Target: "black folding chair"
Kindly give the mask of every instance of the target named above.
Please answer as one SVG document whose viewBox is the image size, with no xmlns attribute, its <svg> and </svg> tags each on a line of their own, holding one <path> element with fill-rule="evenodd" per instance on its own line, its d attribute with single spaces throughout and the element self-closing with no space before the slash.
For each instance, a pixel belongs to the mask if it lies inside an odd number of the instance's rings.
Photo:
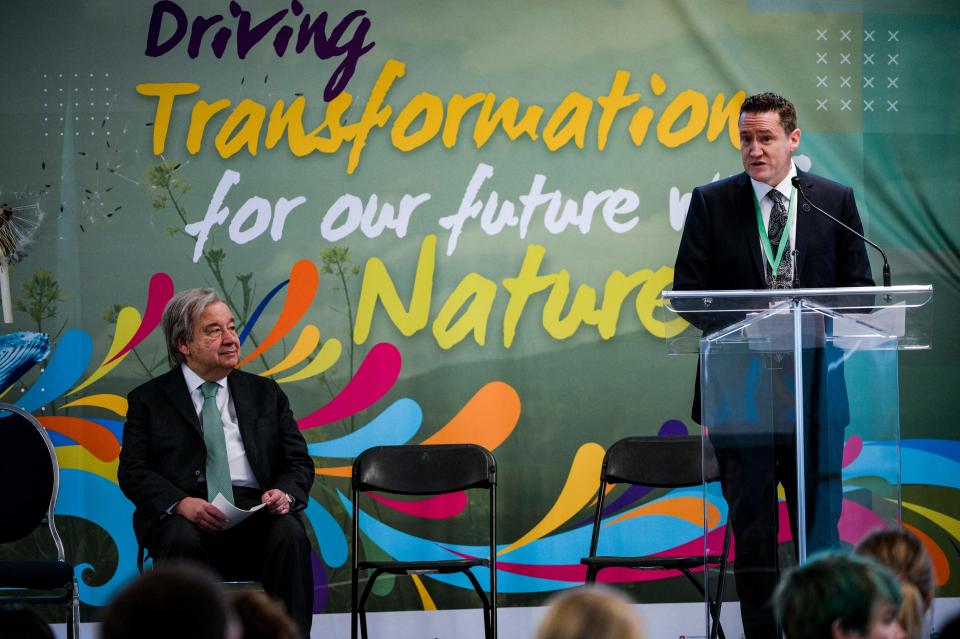
<svg viewBox="0 0 960 639">
<path fill-rule="evenodd" d="M 675 570 L 684 575 L 707 600 L 712 622 L 710 639 L 725 638 L 720 623 L 720 613 L 730 540 L 730 527 L 725 528 L 722 550 L 720 554 L 685 556 L 598 556 L 597 551 L 606 491 L 609 484 L 633 484 L 661 488 L 691 487 L 719 479 L 719 468 L 713 454 L 707 454 L 706 463 L 702 463 L 702 445 L 700 436 L 682 437 L 628 437 L 614 443 L 605 454 L 601 471 L 599 495 L 594 518 L 589 556 L 581 559 L 581 563 L 587 567 L 586 583 L 594 583 L 600 570 L 612 567 L 643 569 Z M 719 570 L 715 593 L 709 592 L 706 568 L 715 568 Z M 694 575 L 694 570 L 705 569 L 702 581 Z"/>
<path fill-rule="evenodd" d="M 382 446 L 368 449 L 355 459 L 352 475 L 353 524 L 352 537 L 352 591 L 351 638 L 357 639 L 358 618 L 362 639 L 368 639 L 365 606 L 376 579 L 383 574 L 404 575 L 464 573 L 473 586 L 483 603 L 485 638 L 497 639 L 496 540 L 496 462 L 491 453 L 477 444 L 447 445 Z M 470 489 L 486 489 L 489 496 L 489 543 L 488 556 L 475 558 L 413 561 L 359 561 L 359 498 L 363 492 L 382 492 L 405 495 L 432 495 L 450 493 Z M 478 567 L 488 568 L 490 576 L 490 596 L 484 591 L 472 570 Z M 372 571 L 361 596 L 358 597 L 360 571 Z"/>
<path fill-rule="evenodd" d="M 66 603 L 66 627 L 68 639 L 79 638 L 79 593 L 73 565 L 66 561 L 63 544 L 56 528 L 54 514 L 59 488 L 59 467 L 54 448 L 45 430 L 30 413 L 12 405 L 0 403 L 0 485 L 5 488 L 0 523 L 0 544 L 13 543 L 26 537 L 38 528 L 46 526 L 56 551 L 57 559 L 15 560 L 0 561 L 0 601 L 12 601 L 28 603 Z"/>
</svg>

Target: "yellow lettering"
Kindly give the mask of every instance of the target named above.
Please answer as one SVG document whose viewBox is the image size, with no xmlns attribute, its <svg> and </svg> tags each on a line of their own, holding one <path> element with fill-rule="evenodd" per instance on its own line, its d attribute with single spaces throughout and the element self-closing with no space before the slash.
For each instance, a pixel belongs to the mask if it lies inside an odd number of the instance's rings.
<svg viewBox="0 0 960 639">
<path fill-rule="evenodd" d="M 648 332 L 658 338 L 667 339 L 675 336 L 682 332 L 689 324 L 679 316 L 667 321 L 661 321 L 654 317 L 654 311 L 664 308 L 664 302 L 661 294 L 663 290 L 673 279 L 673 269 L 663 266 L 647 278 L 640 292 L 637 296 L 635 304 L 637 315 L 643 325 Z"/>
<path fill-rule="evenodd" d="M 424 92 L 418 94 L 404 107 L 395 120 L 391 132 L 391 138 L 395 147 L 402 151 L 410 151 L 419 147 L 431 140 L 440 131 L 443 121 L 443 104 L 437 96 Z M 422 113 L 424 122 L 420 130 L 412 134 L 408 134 L 408 129 Z"/>
<path fill-rule="evenodd" d="M 392 112 L 392 107 L 388 106 L 381 108 L 388 92 L 395 80 L 405 75 L 405 63 L 392 59 L 387 60 L 371 92 L 369 99 L 359 122 L 344 128 L 346 139 L 352 139 L 353 143 L 349 154 L 347 172 L 352 175 L 358 165 L 361 153 L 366 144 L 369 133 L 375 126 L 381 128 L 385 126 Z"/>
<path fill-rule="evenodd" d="M 198 92 L 201 85 L 194 83 L 141 83 L 136 86 L 136 91 L 142 95 L 158 97 L 153 126 L 153 155 L 159 155 L 164 152 L 166 136 L 169 130 L 170 118 L 175 97 L 179 95 L 187 95 Z"/>
<path fill-rule="evenodd" d="M 365 266 L 354 329 L 354 341 L 359 344 L 364 343 L 369 334 L 378 299 L 382 304 L 384 309 L 398 330 L 405 336 L 410 336 L 425 327 L 428 321 L 432 293 L 436 246 L 436 236 L 431 234 L 426 236 L 422 241 L 409 306 L 405 309 L 384 263 L 378 258 L 369 258 Z"/>
<path fill-rule="evenodd" d="M 646 106 L 641 106 L 636 111 L 631 120 L 628 130 L 634 145 L 639 146 L 642 144 L 654 116 L 654 110 Z"/>
<path fill-rule="evenodd" d="M 598 331 L 601 337 L 605 340 L 615 336 L 623 302 L 631 291 L 638 287 L 648 278 L 651 273 L 649 269 L 633 272 L 628 276 L 619 271 L 614 271 L 608 276 L 604 289 L 604 296 L 598 326 Z"/>
<path fill-rule="evenodd" d="M 457 287 L 444 303 L 433 323 L 433 333 L 438 345 L 443 349 L 448 349 L 462 341 L 472 330 L 477 345 L 484 346 L 488 320 L 491 313 L 497 290 L 496 283 L 475 273 L 471 273 L 462 279 Z M 454 320 L 457 314 L 470 299 L 468 307 L 458 319 Z"/>
<path fill-rule="evenodd" d="M 543 132 L 544 142 L 550 151 L 555 151 L 573 139 L 578 148 L 583 148 L 593 104 L 592 100 L 577 92 L 571 92 L 563 100 L 551 116 Z"/>
<path fill-rule="evenodd" d="M 307 135 L 303 125 L 303 118 L 306 102 L 304 96 L 299 96 L 291 103 L 289 108 L 284 110 L 284 100 L 276 100 L 269 117 L 264 146 L 269 149 L 277 145 L 285 134 L 291 152 L 298 157 L 303 157 L 316 150 L 325 153 L 335 153 L 343 143 L 342 130 L 338 123 L 352 103 L 352 96 L 347 92 L 343 92 L 327 105 L 324 123 Z M 329 138 L 322 138 L 317 135 L 326 128 L 331 130 Z"/>
<path fill-rule="evenodd" d="M 658 140 L 668 148 L 675 148 L 690 141 L 703 130 L 707 123 L 708 111 L 707 99 L 704 94 L 689 89 L 680 93 L 669 105 L 659 120 L 657 127 Z M 686 125 L 677 131 L 673 131 L 673 126 L 680 117 L 689 110 L 689 118 Z"/>
<path fill-rule="evenodd" d="M 707 131 L 707 139 L 712 142 L 717 139 L 726 126 L 732 146 L 739 149 L 739 111 L 746 97 L 745 92 L 741 90 L 733 95 L 728 103 L 724 107 L 724 93 L 718 93 L 712 105 L 709 124 Z"/>
<path fill-rule="evenodd" d="M 386 60 L 355 122 L 348 116 L 355 97 L 344 91 L 327 105 L 321 124 L 311 131 L 304 120 L 308 99 L 300 95 L 288 103 L 277 99 L 271 107 L 246 98 L 228 113 L 213 142 L 218 154 L 225 159 L 245 150 L 256 157 L 260 145 L 273 150 L 285 137 L 291 153 L 300 158 L 315 152 L 330 154 L 339 152 L 345 143 L 350 143 L 346 173 L 355 173 L 372 131 L 389 126 L 392 146 L 404 153 L 424 146 L 439 135 L 446 149 L 457 145 L 464 121 L 475 115 L 472 136 L 476 148 L 483 148 L 500 129 L 513 142 L 524 136 L 533 141 L 543 139 L 544 146 L 553 153 L 571 143 L 584 149 L 595 103 L 601 111 L 596 124 L 596 149 L 605 151 L 617 118 L 642 100 L 640 93 L 628 93 L 632 73 L 617 69 L 607 94 L 591 97 L 576 91 L 567 94 L 545 120 L 545 108 L 537 104 L 523 105 L 516 97 L 507 97 L 499 102 L 495 93 L 452 94 L 448 100 L 426 92 L 418 93 L 400 108 L 389 105 L 388 96 L 395 82 L 406 74 L 406 64 L 394 59 Z M 732 146 L 739 147 L 737 122 L 745 91 L 734 92 L 728 101 L 725 93 L 717 93 L 710 104 L 706 95 L 690 88 L 678 94 L 662 112 L 646 105 L 636 106 L 626 130 L 635 146 L 641 146 L 657 116 L 656 132 L 659 143 L 668 148 L 676 148 L 705 133 L 707 140 L 714 143 L 726 130 Z M 156 98 L 152 151 L 158 155 L 165 151 L 175 98 L 200 91 L 199 83 L 145 83 L 137 85 L 138 93 Z M 207 130 L 232 103 L 228 98 L 209 103 L 199 99 L 192 105 L 185 143 L 190 155 L 201 152 Z M 658 73 L 649 75 L 649 87 L 655 97 L 665 94 L 668 85 Z"/>
<path fill-rule="evenodd" d="M 503 285 L 511 295 L 504 314 L 503 338 L 505 347 L 509 348 L 512 344 L 520 317 L 530 296 L 546 289 L 557 279 L 557 275 L 537 275 L 545 254 L 545 247 L 537 245 L 528 245 L 520 271 L 516 278 L 504 278 Z"/>
<path fill-rule="evenodd" d="M 447 113 L 442 135 L 442 140 L 445 147 L 452 148 L 456 143 L 458 138 L 460 125 L 463 117 L 469 109 L 483 102 L 485 98 L 485 94 L 481 93 L 475 93 L 468 96 L 464 96 L 460 94 L 454 94 L 450 99 L 447 106 Z"/>
<path fill-rule="evenodd" d="M 474 130 L 474 141 L 477 148 L 484 146 L 498 126 L 502 125 L 503 130 L 511 140 L 516 140 L 520 135 L 525 134 L 532 140 L 538 139 L 537 128 L 544 111 L 542 107 L 535 105 L 528 107 L 522 119 L 518 123 L 519 101 L 515 98 L 509 97 L 493 112 L 493 108 L 496 98 L 496 94 L 488 93 L 485 99 L 477 119 Z"/>
<path fill-rule="evenodd" d="M 610 129 L 618 112 L 640 100 L 640 94 L 625 95 L 625 91 L 630 79 L 630 72 L 619 70 L 616 74 L 609 94 L 605 96 L 598 96 L 597 101 L 603 109 L 598 126 L 598 150 L 604 150 L 606 145 Z"/>
<path fill-rule="evenodd" d="M 579 285 L 570 310 L 565 318 L 560 317 L 569 294 L 570 286 L 570 276 L 566 270 L 562 270 L 556 275 L 556 280 L 550 292 L 542 314 L 544 328 L 551 336 L 558 340 L 569 338 L 577 331 L 582 323 L 590 325 L 597 325 L 601 316 L 596 309 L 596 292 L 592 287 L 585 285 Z"/>
<path fill-rule="evenodd" d="M 250 99 L 244 99 L 235 108 L 221 128 L 215 139 L 215 145 L 220 156 L 224 158 L 230 157 L 246 146 L 251 156 L 256 156 L 258 145 L 259 133 L 266 117 L 266 107 Z"/>
<path fill-rule="evenodd" d="M 196 155 L 200 150 L 204 133 L 207 125 L 214 115 L 229 107 L 231 103 L 229 99 L 221 99 L 211 104 L 203 100 L 198 100 L 191 111 L 191 116 L 186 143 L 189 154 Z"/>
<path fill-rule="evenodd" d="M 650 83 L 651 89 L 656 96 L 662 95 L 666 90 L 666 84 L 662 77 L 657 73 L 652 73 L 650 79 Z"/>
</svg>

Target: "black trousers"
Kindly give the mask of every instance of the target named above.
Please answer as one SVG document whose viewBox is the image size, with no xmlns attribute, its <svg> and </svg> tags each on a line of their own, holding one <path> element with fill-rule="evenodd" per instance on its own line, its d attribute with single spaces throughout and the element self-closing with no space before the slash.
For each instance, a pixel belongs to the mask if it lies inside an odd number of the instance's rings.
<svg viewBox="0 0 960 639">
<path fill-rule="evenodd" d="M 162 519 L 148 545 L 151 555 L 156 563 L 174 560 L 194 561 L 210 567 L 226 580 L 239 579 L 255 579 L 261 582 L 266 593 L 282 602 L 300 630 L 303 637 L 309 637 L 313 614 L 313 580 L 309 540 L 299 514 L 271 515 L 263 509 L 232 529 L 216 533 L 206 533 L 181 516 L 172 514 Z M 260 503 L 261 491 L 234 487 L 236 502 L 239 508 L 248 508 Z"/>
<path fill-rule="evenodd" d="M 704 378 L 705 424 L 720 467 L 722 488 L 735 541 L 734 575 L 746 639 L 776 639 L 779 635 L 771 599 L 781 574 L 778 534 L 780 530 L 777 485 L 783 485 L 792 539 L 798 538 L 794 358 L 792 354 L 760 354 L 749 351 L 732 350 L 714 355 L 709 363 L 714 376 Z M 839 355 L 821 348 L 803 351 L 804 390 L 806 527 L 807 555 L 839 546 L 839 525 L 842 503 L 842 458 L 845 425 L 850 421 L 841 366 L 830 366 Z"/>
<path fill-rule="evenodd" d="M 711 435 L 721 472 L 721 485 L 728 508 L 735 541 L 734 574 L 746 639 L 773 639 L 779 636 L 771 599 L 781 574 L 778 549 L 779 517 L 777 483 L 783 484 L 793 540 L 798 539 L 796 454 L 795 433 L 763 433 Z M 843 442 L 843 429 L 821 429 L 815 421 L 806 425 L 806 487 L 807 555 L 840 546 L 838 528 L 842 503 L 841 471 Z"/>
</svg>

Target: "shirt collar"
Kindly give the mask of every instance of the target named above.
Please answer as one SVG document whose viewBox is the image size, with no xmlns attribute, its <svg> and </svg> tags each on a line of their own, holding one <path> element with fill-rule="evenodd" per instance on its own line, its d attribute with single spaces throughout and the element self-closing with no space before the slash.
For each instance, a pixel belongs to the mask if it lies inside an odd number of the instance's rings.
<svg viewBox="0 0 960 639">
<path fill-rule="evenodd" d="M 785 200 L 790 201 L 792 194 L 792 178 L 797 175 L 797 168 L 791 158 L 790 169 L 784 180 L 775 186 L 771 186 L 765 183 L 759 182 L 750 177 L 750 180 L 758 202 L 762 202 L 764 197 L 766 197 L 771 190 L 776 189 L 783 195 Z"/>
<path fill-rule="evenodd" d="M 188 366 L 184 363 L 180 366 L 188 388 L 192 392 L 198 389 L 201 385 L 207 381 L 202 378 Z M 226 388 L 226 377 L 214 381 L 222 388 Z"/>
</svg>

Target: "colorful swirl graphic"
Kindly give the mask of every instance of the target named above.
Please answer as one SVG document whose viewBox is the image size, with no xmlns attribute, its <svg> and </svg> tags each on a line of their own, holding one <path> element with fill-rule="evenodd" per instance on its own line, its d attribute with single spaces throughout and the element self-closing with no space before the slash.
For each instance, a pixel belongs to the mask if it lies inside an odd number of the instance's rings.
<svg viewBox="0 0 960 639">
<path fill-rule="evenodd" d="M 107 533 L 118 550 L 119 561 L 109 578 L 88 562 L 78 567 L 83 603 L 104 606 L 119 587 L 136 573 L 136 544 L 131 527 L 132 506 L 117 487 L 116 471 L 127 401 L 111 393 L 79 394 L 110 374 L 156 329 L 162 309 L 175 290 L 170 276 L 160 272 L 150 279 L 144 313 L 128 306 L 119 313 L 111 347 L 91 374 L 84 376 L 94 354 L 91 338 L 79 328 L 68 331 L 59 339 L 42 373 L 15 403 L 34 413 L 56 400 L 83 416 L 39 415 L 54 442 L 62 471 L 58 514 L 87 520 Z M 333 398 L 298 420 L 301 430 L 319 429 L 365 411 L 372 415 L 350 433 L 309 443 L 309 453 L 319 459 L 316 471 L 335 506 L 351 512 L 348 487 L 352 459 L 369 446 L 388 444 L 476 443 L 494 452 L 510 438 L 520 422 L 521 398 L 509 384 L 494 379 L 465 394 L 463 406 L 445 425 L 417 440 L 425 415 L 415 397 L 401 397 L 380 405 L 400 377 L 403 364 L 400 348 L 387 342 L 371 346 L 353 376 Z M 589 547 L 590 521 L 604 448 L 596 442 L 583 442 L 571 460 L 563 460 L 568 470 L 551 506 L 531 515 L 528 530 L 499 546 L 498 584 L 503 593 L 542 593 L 582 583 L 584 572 L 579 560 Z M 702 546 L 705 510 L 708 546 L 719 548 L 728 514 L 718 485 L 700 489 L 675 490 L 652 499 L 644 487 L 617 488 L 607 506 L 602 553 L 641 554 L 697 552 Z M 863 505 L 865 491 L 880 500 L 895 499 L 894 484 L 960 491 L 960 442 L 916 439 L 896 443 L 864 441 L 854 435 L 847 443 L 844 455 L 844 498 L 841 537 L 852 542 L 872 528 L 891 522 Z M 339 360 L 343 349 L 336 339 L 321 341 L 318 327 L 302 323 L 318 289 L 316 265 L 305 260 L 293 264 L 289 279 L 274 286 L 257 307 L 244 331 L 245 338 L 270 304 L 280 304 L 274 326 L 261 327 L 267 336 L 245 358 L 246 363 L 275 347 L 287 336 L 296 342 L 267 373 L 286 384 L 320 375 Z M 376 509 L 361 511 L 360 524 L 366 553 L 398 560 L 474 556 L 484 552 L 482 547 L 452 544 L 409 531 L 427 529 L 429 523 L 462 516 L 469 507 L 466 494 L 410 500 L 375 496 Z M 329 602 L 330 570 L 344 567 L 348 560 L 348 525 L 314 497 L 304 511 L 318 546 L 314 560 L 316 612 L 324 611 Z M 935 561 L 938 583 L 946 583 L 957 558 L 955 541 L 960 538 L 960 520 L 905 498 L 902 506 Z M 428 575 L 414 583 L 425 610 L 437 607 L 429 591 L 431 581 L 471 590 L 463 576 Z M 610 582 L 668 579 L 674 574 L 612 570 L 600 575 Z M 665 437 L 687 433 L 683 422 L 668 419 L 659 432 Z M 375 591 L 379 596 L 389 592 L 390 584 Z M 490 576 L 477 570 L 481 583 Z M 900 453 L 901 464 L 890 463 Z"/>
</svg>

